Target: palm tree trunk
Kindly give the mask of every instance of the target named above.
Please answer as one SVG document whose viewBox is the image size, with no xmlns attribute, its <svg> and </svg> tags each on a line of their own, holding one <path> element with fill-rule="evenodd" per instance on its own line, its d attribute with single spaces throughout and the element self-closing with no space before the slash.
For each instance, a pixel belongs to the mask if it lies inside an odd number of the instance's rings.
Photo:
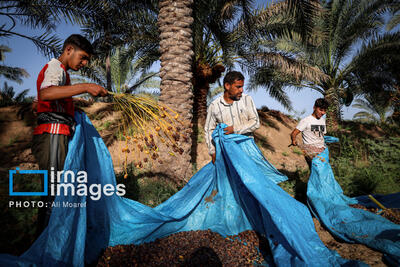
<svg viewBox="0 0 400 267">
<path fill-rule="evenodd" d="M 108 51 L 106 59 L 106 89 L 109 91 L 111 91 L 111 69 L 110 56 L 110 52 Z"/>
<path fill-rule="evenodd" d="M 193 107 L 194 117 L 194 122 L 199 123 L 203 126 L 205 122 L 207 114 L 207 99 L 210 88 L 210 84 L 214 83 L 220 78 L 222 74 L 225 70 L 225 68 L 222 64 L 218 64 L 211 66 L 207 63 L 200 63 L 196 62 L 194 65 L 194 76 L 193 80 L 194 94 L 194 103 Z"/>
<path fill-rule="evenodd" d="M 202 125 L 204 125 L 206 119 L 207 113 L 207 98 L 210 87 L 209 83 L 205 82 L 207 83 L 199 83 L 201 84 L 196 83 L 194 86 L 194 99 L 195 99 L 193 107 L 193 115 L 195 119 L 196 117 L 196 121 Z"/>
<path fill-rule="evenodd" d="M 338 130 L 340 117 L 340 111 L 338 99 L 337 92 L 336 88 L 330 88 L 327 90 L 325 90 L 325 98 L 329 103 L 329 107 L 326 113 L 326 119 L 327 129 L 329 132 L 336 131 Z"/>
<path fill-rule="evenodd" d="M 193 106 L 193 97 L 191 80 L 192 76 L 191 68 L 193 52 L 192 47 L 192 35 L 191 24 L 193 23 L 192 12 L 192 8 L 193 0 L 159 0 L 159 10 L 158 25 L 161 33 L 160 36 L 161 67 L 160 72 L 161 81 L 160 90 L 161 91 L 160 100 L 180 114 L 181 118 L 186 122 L 181 131 L 188 137 L 185 141 L 181 139 L 179 146 L 184 150 L 183 154 L 172 157 L 166 157 L 165 162 L 161 168 L 168 175 L 179 181 L 187 180 L 192 174 L 191 154 L 192 136 L 192 120 L 193 114 L 192 110 Z"/>
</svg>

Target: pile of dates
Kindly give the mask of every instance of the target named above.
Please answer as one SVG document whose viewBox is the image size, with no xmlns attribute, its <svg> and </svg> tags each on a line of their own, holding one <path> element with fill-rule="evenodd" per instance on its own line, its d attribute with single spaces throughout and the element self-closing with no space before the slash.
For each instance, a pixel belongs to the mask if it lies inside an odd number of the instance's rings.
<svg viewBox="0 0 400 267">
<path fill-rule="evenodd" d="M 105 267 L 108 266 L 256 266 L 264 262 L 264 256 L 270 260 L 270 253 L 267 239 L 253 231 L 248 230 L 234 236 L 224 237 L 209 230 L 197 231 L 179 232 L 163 238 L 158 239 L 153 242 L 136 245 L 120 245 L 107 248 L 100 257 L 97 266 Z"/>
</svg>

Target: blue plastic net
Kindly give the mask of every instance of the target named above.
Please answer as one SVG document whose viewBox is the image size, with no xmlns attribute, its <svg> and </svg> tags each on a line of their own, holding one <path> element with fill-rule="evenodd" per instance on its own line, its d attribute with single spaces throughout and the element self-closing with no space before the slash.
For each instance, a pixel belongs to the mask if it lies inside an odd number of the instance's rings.
<svg viewBox="0 0 400 267">
<path fill-rule="evenodd" d="M 307 207 L 294 199 L 276 184 L 288 178 L 276 170 L 263 156 L 255 144 L 253 139 L 242 135 L 223 135 L 223 129 L 227 125 L 219 125 L 213 134 L 216 145 L 217 156 L 215 165 L 211 163 L 207 165 L 192 177 L 185 187 L 159 206 L 151 208 L 135 201 L 115 195 L 102 197 L 96 201 L 88 197 L 75 195 L 57 196 L 55 202 L 86 203 L 86 208 L 72 208 L 54 207 L 52 213 L 49 225 L 28 251 L 19 257 L 8 255 L 0 255 L 0 265 L 9 266 L 83 266 L 87 263 L 94 263 L 104 247 L 120 244 L 141 244 L 182 231 L 209 229 L 224 236 L 237 234 L 246 230 L 255 230 L 268 239 L 274 264 L 278 266 L 364 266 L 363 263 L 342 259 L 337 253 L 326 248 L 316 233 L 312 218 Z M 111 158 L 106 146 L 86 115 L 76 113 L 77 126 L 75 134 L 69 145 L 69 149 L 64 168 L 76 172 L 86 170 L 90 184 L 111 184 L 115 186 L 116 182 Z"/>
<path fill-rule="evenodd" d="M 379 215 L 360 209 L 350 207 L 349 204 L 361 204 L 368 207 L 377 207 L 367 196 L 363 196 L 352 198 L 345 196 L 342 189 L 335 179 L 333 172 L 329 163 L 329 151 L 327 147 L 324 151 L 313 159 L 310 177 L 307 188 L 308 204 L 316 216 L 329 231 L 336 237 L 348 243 L 361 243 L 384 253 L 387 261 L 394 266 L 400 266 L 400 225 L 395 224 Z M 395 194 L 375 196 L 386 208 L 400 208 L 400 193 Z M 337 142 L 338 138 L 328 137 L 325 142 Z"/>
</svg>

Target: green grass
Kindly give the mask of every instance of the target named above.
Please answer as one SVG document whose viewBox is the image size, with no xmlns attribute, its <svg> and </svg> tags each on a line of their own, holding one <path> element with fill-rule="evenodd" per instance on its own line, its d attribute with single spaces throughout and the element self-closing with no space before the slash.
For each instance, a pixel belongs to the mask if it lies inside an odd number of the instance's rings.
<svg viewBox="0 0 400 267">
<path fill-rule="evenodd" d="M 282 155 L 286 157 L 289 156 L 288 152 L 282 152 Z"/>
<path fill-rule="evenodd" d="M 296 147 L 295 146 L 292 150 L 293 153 L 297 155 L 303 155 L 302 151 L 298 148 Z"/>
</svg>

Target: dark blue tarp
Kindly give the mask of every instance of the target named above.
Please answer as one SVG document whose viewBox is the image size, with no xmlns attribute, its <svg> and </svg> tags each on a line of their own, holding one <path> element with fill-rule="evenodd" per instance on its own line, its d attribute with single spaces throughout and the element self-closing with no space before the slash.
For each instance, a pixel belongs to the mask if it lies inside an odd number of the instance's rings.
<svg viewBox="0 0 400 267">
<path fill-rule="evenodd" d="M 87 202 L 87 208 L 54 208 L 50 220 L 49 225 L 28 251 L 19 257 L 1 255 L 0 262 L 7 266 L 84 266 L 85 262 L 94 262 L 103 248 L 120 244 L 138 244 L 151 241 L 181 231 L 209 229 L 224 236 L 237 234 L 243 231 L 253 229 L 267 237 L 271 248 L 274 263 L 278 266 L 363 266 L 363 263 L 343 259 L 334 251 L 327 249 L 317 235 L 312 218 L 307 207 L 294 199 L 278 186 L 278 182 L 286 180 L 286 176 L 282 175 L 263 157 L 252 138 L 239 135 L 224 135 L 221 124 L 214 132 L 213 137 L 216 143 L 217 157 L 215 165 L 208 164 L 192 177 L 185 187 L 165 202 L 155 208 L 151 208 L 137 202 L 115 195 L 94 201 L 88 197 L 72 196 L 57 196 L 55 201 L 79 203 Z M 84 115 L 76 113 L 77 127 L 74 137 L 69 145 L 69 150 L 64 169 L 76 171 L 85 170 L 88 174 L 89 184 L 116 184 L 111 157 L 105 145 L 88 118 Z M 217 193 L 213 198 L 213 191 Z"/>
<path fill-rule="evenodd" d="M 395 224 L 379 215 L 360 209 L 350 207 L 349 204 L 361 204 L 370 207 L 378 207 L 366 196 L 362 196 L 355 198 L 351 198 L 344 195 L 342 189 L 335 179 L 333 172 L 329 163 L 329 151 L 327 147 L 323 152 L 313 159 L 310 177 L 307 188 L 308 204 L 316 216 L 329 231 L 336 237 L 348 243 L 361 243 L 375 249 L 383 252 L 388 262 L 395 266 L 400 266 L 400 225 Z M 383 196 L 376 196 L 377 200 L 388 208 L 399 208 L 400 204 L 400 193 Z M 334 142 L 339 140 L 330 137 L 326 142 Z"/>
</svg>

